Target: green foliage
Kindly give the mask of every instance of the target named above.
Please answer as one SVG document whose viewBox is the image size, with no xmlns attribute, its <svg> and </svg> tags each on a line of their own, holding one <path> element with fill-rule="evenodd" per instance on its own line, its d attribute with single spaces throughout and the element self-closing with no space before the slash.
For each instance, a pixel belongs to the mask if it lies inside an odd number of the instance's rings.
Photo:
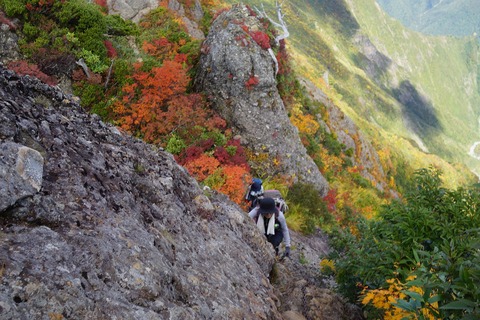
<svg viewBox="0 0 480 320">
<path fill-rule="evenodd" d="M 340 156 L 340 155 L 342 151 L 345 146 L 337 140 L 333 133 L 328 133 L 324 131 L 323 136 L 323 143 L 324 147 L 328 150 L 331 155 Z"/>
<path fill-rule="evenodd" d="M 160 7 L 151 11 L 144 17 L 140 23 L 142 30 L 138 40 L 142 43 L 145 42 L 150 42 L 156 39 L 165 38 L 170 42 L 177 43 L 182 39 L 187 42 L 191 41 L 191 37 L 185 32 L 182 27 L 176 20 L 174 16 L 167 8 Z"/>
<path fill-rule="evenodd" d="M 286 200 L 289 205 L 296 205 L 298 209 L 297 211 L 302 213 L 303 222 L 301 229 L 306 234 L 310 234 L 314 232 L 316 227 L 319 226 L 331 223 L 334 219 L 328 211 L 325 203 L 313 185 L 300 183 L 295 183 L 289 190 Z"/>
<path fill-rule="evenodd" d="M 28 22 L 25 22 L 23 28 L 23 32 L 24 36 L 28 39 L 33 39 L 38 38 L 41 33 L 41 30 L 36 26 Z"/>
<path fill-rule="evenodd" d="M 100 11 L 98 6 L 90 4 L 82 0 L 71 0 L 57 5 L 58 9 L 54 12 L 54 16 L 58 19 L 58 23 L 61 27 L 72 28 L 73 26 L 75 35 L 79 40 L 81 49 L 79 52 L 91 51 L 92 55 L 97 56 L 101 63 L 107 65 L 106 49 L 104 45 L 104 34 L 106 34 L 107 29 L 106 20 Z M 87 64 L 93 69 L 87 60 Z"/>
<path fill-rule="evenodd" d="M 109 35 L 118 36 L 134 35 L 138 35 L 139 31 L 137 26 L 134 22 L 129 20 L 125 20 L 118 15 L 106 15 L 105 18 L 106 30 Z"/>
<path fill-rule="evenodd" d="M 472 229 L 466 231 L 470 236 L 465 246 L 457 246 L 457 239 L 443 240 L 443 244 L 430 250 L 419 250 L 413 253 L 417 266 L 413 272 L 416 279 L 407 283 L 407 287 L 417 286 L 424 289 L 424 295 L 410 295 L 410 300 L 398 300 L 398 307 L 405 309 L 409 308 L 418 314 L 420 309 L 429 308 L 432 313 L 436 313 L 439 319 L 478 319 L 480 315 L 480 269 L 480 254 L 478 250 L 480 246 L 480 229 Z M 437 302 L 440 307 L 438 311 L 432 307 L 432 301 Z"/>
<path fill-rule="evenodd" d="M 480 220 L 480 195 L 477 189 L 466 189 L 448 190 L 441 186 L 440 171 L 431 168 L 418 170 L 415 174 L 413 188 L 407 190 L 404 201 L 394 201 L 382 209 L 377 219 L 358 224 L 359 239 L 353 238 L 347 233 L 339 232 L 332 236 L 334 245 L 344 253 L 337 255 L 337 279 L 344 294 L 352 298 L 356 297 L 356 289 L 353 283 L 358 281 L 372 288 L 382 287 L 386 280 L 397 275 L 404 278 L 412 272 L 417 276 L 417 280 L 411 286 L 420 286 L 425 294 L 423 298 L 411 305 L 400 303 L 402 307 L 428 307 L 428 300 L 432 298 L 432 294 L 437 294 L 442 298 L 438 300 L 442 316 L 457 314 L 478 314 L 478 309 L 464 308 L 460 311 L 449 309 L 452 305 L 458 307 L 460 300 L 478 304 L 480 298 L 478 290 L 472 283 L 479 276 L 478 251 Z M 419 298 L 413 295 L 411 299 Z"/>
<path fill-rule="evenodd" d="M 197 60 L 199 56 L 201 41 L 197 40 L 193 40 L 188 42 L 184 45 L 179 48 L 178 53 L 182 53 L 187 55 L 187 61 L 188 63 L 193 65 Z"/>
<path fill-rule="evenodd" d="M 24 2 L 19 0 L 0 0 L 0 6 L 7 15 L 8 16 L 13 17 L 20 16 L 26 13 L 27 12 L 26 7 Z"/>
<path fill-rule="evenodd" d="M 206 131 L 201 134 L 200 139 L 201 140 L 206 140 L 213 139 L 215 145 L 218 146 L 223 146 L 227 143 L 228 139 L 227 138 L 223 133 L 218 130 L 214 130 L 212 131 Z"/>
<path fill-rule="evenodd" d="M 121 23 L 119 19 L 104 16 L 98 6 L 82 0 L 59 1 L 15 0 L 3 0 L 0 5 L 9 16 L 21 16 L 25 21 L 22 30 L 25 37 L 21 47 L 26 55 L 30 57 L 35 55 L 41 49 L 52 49 L 60 52 L 73 53 L 78 57 L 83 57 L 90 68 L 95 72 L 101 72 L 108 68 L 108 61 L 104 42 L 107 31 L 107 20 L 113 29 L 122 30 L 132 28 L 133 24 L 125 22 Z"/>
<path fill-rule="evenodd" d="M 167 151 L 175 155 L 177 155 L 179 154 L 187 147 L 184 141 L 176 135 L 172 135 L 172 136 L 168 141 L 167 145 L 166 150 Z"/>
<path fill-rule="evenodd" d="M 79 57 L 84 59 L 84 60 L 91 70 L 95 73 L 101 73 L 108 69 L 109 65 L 103 62 L 99 56 L 88 50 L 84 49 L 82 49 L 78 55 Z"/>
<path fill-rule="evenodd" d="M 114 64 L 113 71 L 114 69 L 113 76 L 113 81 L 114 85 L 120 88 L 131 81 L 128 77 L 129 74 L 131 74 L 133 68 L 130 62 L 124 59 L 117 59 Z"/>
<path fill-rule="evenodd" d="M 225 149 L 230 156 L 231 156 L 235 155 L 237 151 L 237 147 L 235 146 L 230 145 L 231 146 L 227 146 Z"/>
</svg>

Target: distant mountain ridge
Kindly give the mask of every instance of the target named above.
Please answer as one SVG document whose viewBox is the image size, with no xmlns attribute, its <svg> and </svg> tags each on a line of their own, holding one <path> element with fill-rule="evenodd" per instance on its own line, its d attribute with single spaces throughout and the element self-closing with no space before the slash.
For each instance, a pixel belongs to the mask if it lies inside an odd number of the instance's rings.
<svg viewBox="0 0 480 320">
<path fill-rule="evenodd" d="M 402 22 L 407 27 L 426 34 L 437 35 L 443 35 L 464 36 L 480 33 L 480 3 L 476 0 L 377 0 L 377 2 L 388 14 Z"/>
<path fill-rule="evenodd" d="M 307 1 L 298 0 L 283 4 L 283 10 L 290 33 L 287 43 L 295 64 L 296 72 L 313 82 L 321 90 L 374 141 L 374 146 L 384 153 L 393 153 L 398 161 L 392 164 L 394 169 L 407 162 L 410 168 L 422 168 L 433 164 L 444 171 L 448 182 L 456 185 L 470 181 L 471 177 L 462 165 L 466 165 L 473 172 L 480 172 L 480 163 L 469 154 L 472 145 L 478 140 L 478 111 L 476 106 L 480 100 L 478 81 L 479 52 L 478 41 L 473 37 L 435 37 L 413 32 L 391 17 L 373 0 L 311 0 Z M 268 13 L 274 11 L 272 2 L 263 3 Z M 260 6 L 259 0 L 251 0 L 246 2 L 253 8 Z M 390 161 L 391 155 L 384 162 Z"/>
</svg>

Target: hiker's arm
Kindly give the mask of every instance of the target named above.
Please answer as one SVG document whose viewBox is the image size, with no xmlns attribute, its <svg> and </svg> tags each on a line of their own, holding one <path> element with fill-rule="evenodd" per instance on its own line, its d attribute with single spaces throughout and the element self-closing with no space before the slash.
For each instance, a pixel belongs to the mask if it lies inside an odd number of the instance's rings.
<svg viewBox="0 0 480 320">
<path fill-rule="evenodd" d="M 249 216 L 253 219 L 255 219 L 258 215 L 257 213 L 259 208 L 257 207 L 253 209 L 249 212 Z"/>
<path fill-rule="evenodd" d="M 280 210 L 280 212 L 278 220 L 280 223 L 282 230 L 284 238 L 284 243 L 286 247 L 290 247 L 291 243 L 289 232 L 286 222 L 286 220 L 282 212 Z"/>
</svg>

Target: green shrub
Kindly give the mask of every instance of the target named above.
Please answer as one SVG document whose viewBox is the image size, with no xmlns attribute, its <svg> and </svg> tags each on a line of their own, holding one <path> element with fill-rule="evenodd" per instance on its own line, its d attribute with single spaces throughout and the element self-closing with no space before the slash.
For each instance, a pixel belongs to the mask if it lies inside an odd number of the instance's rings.
<svg viewBox="0 0 480 320">
<path fill-rule="evenodd" d="M 101 73 L 108 69 L 110 65 L 103 63 L 103 62 L 99 56 L 88 50 L 84 49 L 83 49 L 79 52 L 78 56 L 84 59 L 85 62 L 91 70 L 95 73 Z"/>
<path fill-rule="evenodd" d="M 80 98 L 82 106 L 89 110 L 93 109 L 97 110 L 97 115 L 99 110 L 100 109 L 93 107 L 98 103 L 104 100 L 103 97 L 104 91 L 102 85 L 89 83 L 85 81 L 80 82 L 74 85 L 74 94 Z"/>
<path fill-rule="evenodd" d="M 215 146 L 224 146 L 227 142 L 228 140 L 223 133 L 217 130 L 213 130 L 215 131 L 209 131 L 205 132 L 201 135 L 199 140 L 206 140 L 213 139 Z M 229 150 L 232 151 L 234 150 Z"/>
<path fill-rule="evenodd" d="M 41 31 L 37 26 L 33 25 L 28 22 L 25 22 L 22 30 L 25 37 L 29 40 L 33 40 L 37 38 L 40 35 Z"/>
<path fill-rule="evenodd" d="M 173 135 L 168 141 L 166 148 L 166 151 L 171 153 L 175 155 L 177 155 L 179 154 L 187 147 L 185 143 L 182 139 L 175 135 Z"/>
<path fill-rule="evenodd" d="M 342 151 L 345 146 L 337 140 L 337 139 L 334 135 L 326 132 L 324 132 L 323 137 L 323 144 L 328 151 L 330 155 L 340 156 L 340 155 Z"/>
<path fill-rule="evenodd" d="M 24 1 L 18 0 L 1 0 L 0 2 L 0 6 L 6 14 L 7 16 L 11 17 L 20 16 L 27 13 L 26 7 Z"/>
<path fill-rule="evenodd" d="M 304 223 L 301 227 L 302 231 L 307 234 L 314 232 L 316 227 L 332 222 L 333 218 L 327 209 L 327 206 L 314 186 L 310 184 L 296 183 L 288 190 L 288 194 L 286 200 L 289 205 L 296 205 L 303 218 Z"/>
<path fill-rule="evenodd" d="M 407 309 L 415 306 L 416 310 L 427 306 L 426 302 L 438 294 L 441 318 L 457 319 L 462 315 L 478 315 L 479 309 L 470 307 L 480 302 L 479 290 L 471 283 L 480 277 L 480 268 L 478 262 L 480 235 L 480 194 L 477 189 L 468 189 L 448 190 L 441 186 L 440 171 L 431 168 L 418 170 L 415 174 L 413 187 L 405 191 L 405 200 L 396 200 L 381 209 L 377 219 L 357 224 L 359 237 L 353 237 L 345 232 L 339 232 L 332 236 L 332 242 L 339 251 L 337 255 L 337 280 L 344 295 L 355 299 L 358 293 L 354 283 L 359 282 L 372 288 L 382 287 L 387 279 L 397 277 L 403 280 L 412 273 L 418 276 L 411 286 L 421 286 L 425 297 L 413 296 L 399 304 Z"/>
<path fill-rule="evenodd" d="M 129 20 L 125 20 L 118 15 L 105 15 L 105 21 L 107 34 L 117 36 L 138 35 L 139 31 L 137 26 L 134 22 Z"/>
</svg>

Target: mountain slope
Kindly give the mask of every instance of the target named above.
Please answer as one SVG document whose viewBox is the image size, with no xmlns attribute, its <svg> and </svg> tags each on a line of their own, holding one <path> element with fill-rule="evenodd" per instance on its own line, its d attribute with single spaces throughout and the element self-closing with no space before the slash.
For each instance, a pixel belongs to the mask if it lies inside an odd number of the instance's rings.
<svg viewBox="0 0 480 320">
<path fill-rule="evenodd" d="M 314 82 L 336 104 L 364 130 L 377 145 L 378 150 L 386 148 L 403 159 L 414 168 L 423 167 L 433 163 L 445 171 L 449 181 L 455 184 L 468 182 L 471 176 L 463 167 L 449 164 L 457 162 L 469 166 L 471 170 L 478 170 L 478 165 L 468 154 L 468 150 L 478 137 L 478 112 L 475 107 L 479 100 L 477 78 L 478 46 L 473 38 L 459 39 L 427 37 L 407 30 L 384 13 L 372 0 L 348 1 L 337 0 L 333 1 L 296 1 L 282 5 L 290 32 L 287 43 L 294 59 L 297 72 Z M 252 7 L 259 6 L 257 1 L 249 1 Z M 271 3 L 267 8 L 275 12 Z"/>
<path fill-rule="evenodd" d="M 480 12 L 480 7 L 476 0 L 412 0 L 379 0 L 377 1 L 388 14 L 397 19 L 411 29 L 427 34 L 438 35 L 444 35 L 465 36 L 480 32 L 480 23 L 478 19 Z"/>
</svg>

